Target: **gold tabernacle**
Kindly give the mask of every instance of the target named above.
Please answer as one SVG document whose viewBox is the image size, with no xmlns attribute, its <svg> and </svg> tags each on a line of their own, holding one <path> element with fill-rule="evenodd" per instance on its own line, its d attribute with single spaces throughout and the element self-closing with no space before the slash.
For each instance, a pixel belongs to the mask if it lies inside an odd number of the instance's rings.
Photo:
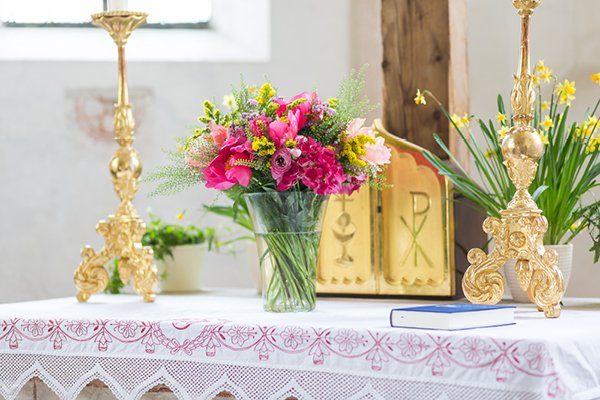
<svg viewBox="0 0 600 400">
<path fill-rule="evenodd" d="M 392 150 L 391 163 L 384 173 L 390 186 L 380 191 L 365 187 L 351 196 L 332 196 L 326 212 L 321 241 L 318 275 L 318 291 L 322 293 L 376 295 L 434 296 L 448 297 L 455 294 L 454 269 L 454 236 L 452 185 L 422 156 L 423 149 L 386 131 L 380 121 L 376 119 L 374 127 Z"/>
<path fill-rule="evenodd" d="M 498 270 L 509 258 L 517 261 L 515 266 L 520 286 L 526 291 L 530 300 L 549 318 L 557 318 L 560 314 L 560 302 L 564 293 L 563 277 L 557 266 L 557 253 L 553 250 L 544 250 L 543 237 L 547 229 L 547 221 L 534 201 L 528 190 L 537 170 L 537 162 L 543 153 L 544 146 L 537 131 L 532 125 L 535 96 L 533 85 L 533 78 L 530 73 L 529 38 L 529 22 L 535 8 L 539 5 L 541 0 L 514 0 L 513 3 L 522 19 L 521 52 L 519 74 L 514 77 L 515 82 L 511 97 L 514 124 L 502 142 L 502 152 L 509 175 L 517 190 L 507 209 L 501 212 L 501 218 L 488 217 L 483 224 L 484 231 L 492 236 L 495 246 L 494 250 L 488 255 L 480 249 L 472 249 L 468 254 L 468 259 L 471 264 L 466 272 L 462 283 L 464 292 L 469 301 L 476 303 L 494 304 L 501 300 L 504 290 L 504 281 Z"/>
<path fill-rule="evenodd" d="M 141 246 L 141 240 L 146 228 L 133 207 L 132 201 L 138 189 L 138 183 L 142 168 L 138 153 L 133 147 L 135 125 L 128 96 L 125 61 L 125 46 L 132 31 L 146 22 L 147 14 L 138 12 L 116 11 L 96 14 L 92 15 L 93 23 L 106 29 L 118 47 L 118 97 L 114 119 L 115 136 L 119 147 L 110 162 L 109 166 L 115 191 L 120 199 L 120 204 L 115 214 L 108 217 L 108 221 L 100 221 L 95 229 L 105 239 L 105 245 L 99 253 L 89 246 L 85 246 L 81 253 L 83 259 L 75 271 L 74 282 L 78 290 L 77 299 L 81 302 L 87 301 L 92 294 L 103 291 L 110 277 L 104 266 L 110 259 L 118 259 L 118 271 L 121 279 L 125 284 L 131 279 L 135 290 L 147 303 L 155 300 L 153 288 L 157 281 L 157 270 L 154 264 L 152 248 Z"/>
</svg>

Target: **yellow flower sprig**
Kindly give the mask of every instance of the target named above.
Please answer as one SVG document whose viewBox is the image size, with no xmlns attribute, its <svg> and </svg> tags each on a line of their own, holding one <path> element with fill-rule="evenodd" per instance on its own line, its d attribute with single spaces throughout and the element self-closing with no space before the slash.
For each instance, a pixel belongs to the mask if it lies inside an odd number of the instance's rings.
<svg viewBox="0 0 600 400">
<path fill-rule="evenodd" d="M 425 105 L 427 104 L 426 97 L 425 99 L 424 93 L 421 92 L 420 89 L 417 89 L 416 96 L 414 99 L 415 104 L 420 105 L 420 104 Z"/>
<path fill-rule="evenodd" d="M 564 82 L 556 84 L 555 93 L 558 96 L 560 104 L 566 104 L 570 107 L 571 103 L 575 98 L 576 89 L 574 81 L 570 81 L 567 79 L 565 79 Z"/>
</svg>

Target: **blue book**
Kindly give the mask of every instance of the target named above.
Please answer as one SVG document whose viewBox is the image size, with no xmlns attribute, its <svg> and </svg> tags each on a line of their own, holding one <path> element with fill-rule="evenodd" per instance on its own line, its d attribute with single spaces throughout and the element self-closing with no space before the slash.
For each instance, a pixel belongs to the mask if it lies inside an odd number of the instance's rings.
<svg viewBox="0 0 600 400">
<path fill-rule="evenodd" d="M 391 327 L 445 330 L 458 330 L 500 326 L 514 324 L 514 314 L 515 306 L 497 305 L 463 304 L 447 304 L 441 305 L 420 306 L 392 309 L 390 316 Z"/>
</svg>

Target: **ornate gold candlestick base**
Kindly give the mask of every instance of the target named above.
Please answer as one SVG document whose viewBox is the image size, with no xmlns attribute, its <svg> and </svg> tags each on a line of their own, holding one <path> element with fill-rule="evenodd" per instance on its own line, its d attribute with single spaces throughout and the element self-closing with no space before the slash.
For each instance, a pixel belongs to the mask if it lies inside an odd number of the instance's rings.
<svg viewBox="0 0 600 400">
<path fill-rule="evenodd" d="M 533 78 L 530 73 L 529 48 L 529 19 L 541 0 L 512 0 L 522 19 L 521 55 L 519 76 L 515 76 L 515 83 L 511 96 L 511 105 L 513 110 L 515 123 L 506 136 L 502 144 L 502 152 L 509 175 L 517 190 L 507 209 L 501 212 L 501 218 L 490 217 L 485 220 L 483 226 L 484 231 L 494 237 L 495 249 L 488 255 L 480 249 L 471 249 L 468 254 L 468 259 L 471 264 L 466 272 L 462 283 L 464 292 L 468 300 L 474 303 L 494 304 L 500 301 L 504 291 L 504 281 L 498 270 L 509 258 L 517 260 L 515 267 L 521 288 L 526 291 L 530 300 L 549 318 L 557 318 L 560 314 L 560 302 L 564 293 L 563 277 L 557 266 L 557 254 L 555 250 L 546 251 L 543 245 L 543 237 L 547 229 L 547 220 L 543 216 L 529 193 L 528 189 L 536 174 L 537 162 L 543 153 L 544 146 L 537 131 L 531 125 L 535 95 L 533 88 Z"/>
<path fill-rule="evenodd" d="M 116 213 L 109 216 L 108 221 L 99 221 L 96 230 L 105 240 L 105 246 L 98 253 L 89 246 L 85 246 L 81 253 L 83 259 L 75 271 L 74 282 L 78 290 L 77 299 L 81 302 L 87 301 L 91 295 L 104 290 L 110 277 L 103 266 L 114 257 L 119 260 L 118 269 L 121 280 L 126 284 L 132 278 L 134 290 L 143 297 L 144 301 L 151 302 L 156 298 L 153 288 L 157 281 L 157 271 L 153 261 L 153 249 L 141 246 L 141 239 L 145 231 L 145 226 L 133 208 L 132 201 L 138 189 L 138 182 L 142 167 L 138 153 L 133 149 L 134 131 L 135 125 L 128 97 L 124 51 L 127 40 L 134 29 L 146 22 L 146 14 L 136 12 L 119 11 L 101 13 L 92 15 L 94 24 L 102 27 L 107 30 L 117 45 L 118 49 L 119 82 L 118 97 L 114 119 L 116 139 L 119 146 L 109 165 L 115 191 L 121 201 Z"/>
</svg>

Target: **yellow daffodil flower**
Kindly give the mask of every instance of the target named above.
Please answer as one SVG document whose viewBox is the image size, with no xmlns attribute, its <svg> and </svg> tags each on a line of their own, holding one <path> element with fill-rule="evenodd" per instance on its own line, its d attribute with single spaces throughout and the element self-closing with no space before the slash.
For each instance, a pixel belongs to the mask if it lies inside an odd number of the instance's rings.
<svg viewBox="0 0 600 400">
<path fill-rule="evenodd" d="M 504 138 L 509 131 L 509 128 L 507 126 L 503 126 L 497 131 L 499 136 L 500 140 L 504 139 Z"/>
<path fill-rule="evenodd" d="M 540 82 L 540 77 L 537 75 L 532 75 L 532 81 L 534 86 L 539 86 Z"/>
<path fill-rule="evenodd" d="M 543 133 L 540 133 L 540 137 L 542 142 L 544 145 L 548 145 L 549 144 L 549 140 L 547 135 Z"/>
<path fill-rule="evenodd" d="M 550 82 L 552 78 L 552 70 L 551 70 L 548 68 L 545 69 L 539 73 L 539 78 L 543 80 L 546 83 L 550 83 Z"/>
<path fill-rule="evenodd" d="M 549 109 L 550 107 L 550 101 L 543 101 L 541 105 L 541 110 L 544 111 Z"/>
<path fill-rule="evenodd" d="M 507 118 L 508 117 L 504 114 L 499 112 L 496 116 L 498 123 L 503 124 L 506 122 Z"/>
<path fill-rule="evenodd" d="M 574 231 L 578 229 L 581 224 L 580 221 L 577 221 L 572 224 L 571 223 L 570 230 L 573 231 Z"/>
<path fill-rule="evenodd" d="M 552 119 L 548 116 L 545 116 L 544 120 L 539 124 L 543 127 L 543 128 L 547 130 L 550 128 L 554 127 L 554 123 Z"/>
<path fill-rule="evenodd" d="M 176 215 L 176 219 L 179 220 L 183 220 L 185 216 L 185 211 L 183 211 L 181 212 Z"/>
<path fill-rule="evenodd" d="M 414 99 L 415 104 L 420 105 L 418 104 L 426 105 L 427 103 L 423 93 L 419 90 L 421 89 L 417 89 L 416 96 Z"/>
<path fill-rule="evenodd" d="M 496 150 L 490 149 L 489 149 L 484 153 L 484 157 L 489 159 L 490 158 L 495 154 Z"/>
<path fill-rule="evenodd" d="M 553 71 L 547 66 L 545 65 L 544 60 L 539 60 L 534 69 L 535 76 L 539 77 L 538 78 L 538 84 L 540 79 L 546 81 L 544 82 L 549 83 L 551 80 Z M 536 84 L 535 79 L 534 77 L 534 84 Z"/>
<path fill-rule="evenodd" d="M 470 118 L 466 113 L 461 117 L 455 113 L 450 117 L 455 126 L 460 129 L 461 128 L 469 125 Z"/>
<path fill-rule="evenodd" d="M 592 139 L 591 139 L 588 145 L 587 149 L 588 153 L 592 153 L 598 150 L 599 152 L 600 150 L 600 136 L 597 137 Z"/>
<path fill-rule="evenodd" d="M 591 78 L 592 82 L 596 83 L 596 84 L 600 85 L 600 72 L 592 74 L 590 78 Z"/>
<path fill-rule="evenodd" d="M 463 125 L 468 126 L 470 121 L 470 115 L 469 117 L 466 113 L 461 117 L 461 121 Z"/>
<path fill-rule="evenodd" d="M 594 116 L 589 116 L 587 120 L 577 129 L 578 136 L 588 136 L 592 135 L 597 128 L 598 126 L 598 118 Z"/>
<path fill-rule="evenodd" d="M 544 69 L 547 68 L 544 60 L 539 60 L 536 64 L 534 68 L 534 72 L 539 72 Z"/>
<path fill-rule="evenodd" d="M 556 86 L 555 92 L 559 99 L 560 104 L 564 104 L 571 105 L 571 102 L 575 99 L 574 95 L 576 91 L 575 82 L 565 79 L 564 83 L 558 83 Z"/>
</svg>

